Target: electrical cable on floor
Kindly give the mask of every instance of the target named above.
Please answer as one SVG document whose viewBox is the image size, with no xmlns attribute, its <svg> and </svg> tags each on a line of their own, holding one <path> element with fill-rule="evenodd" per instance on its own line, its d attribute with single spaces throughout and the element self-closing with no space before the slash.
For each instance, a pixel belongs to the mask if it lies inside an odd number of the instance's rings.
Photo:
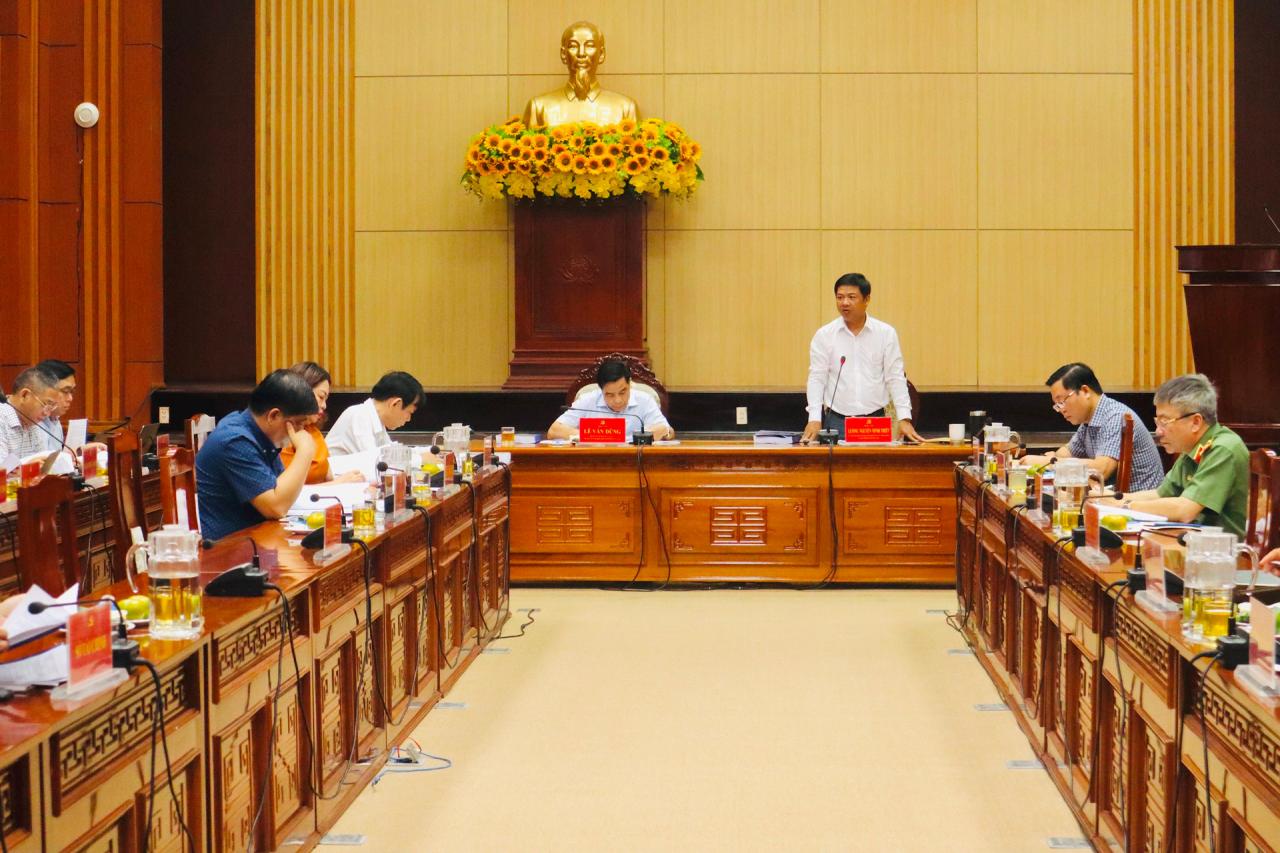
<svg viewBox="0 0 1280 853">
<path fill-rule="evenodd" d="M 523 624 L 519 626 L 518 633 L 509 635 L 502 635 L 495 638 L 496 640 L 520 638 L 525 636 L 526 629 L 535 622 L 535 614 L 540 611 L 540 608 L 530 608 L 526 613 L 528 618 Z"/>
</svg>

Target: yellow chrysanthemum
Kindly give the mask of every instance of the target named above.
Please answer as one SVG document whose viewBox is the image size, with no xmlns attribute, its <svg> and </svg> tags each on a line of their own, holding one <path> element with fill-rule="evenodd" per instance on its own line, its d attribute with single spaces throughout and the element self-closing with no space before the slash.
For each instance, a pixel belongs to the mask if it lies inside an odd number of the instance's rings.
<svg viewBox="0 0 1280 853">
<path fill-rule="evenodd" d="M 617 124 L 618 131 L 623 134 L 631 134 L 636 130 L 637 124 L 635 120 L 629 119 L 624 119 Z"/>
<path fill-rule="evenodd" d="M 555 156 L 555 164 L 556 168 L 563 172 L 569 171 L 573 167 L 574 157 L 569 151 L 562 151 Z"/>
<path fill-rule="evenodd" d="M 695 142 L 688 143 L 689 151 L 689 159 L 696 161 L 700 158 L 702 152 L 699 143 Z"/>
</svg>

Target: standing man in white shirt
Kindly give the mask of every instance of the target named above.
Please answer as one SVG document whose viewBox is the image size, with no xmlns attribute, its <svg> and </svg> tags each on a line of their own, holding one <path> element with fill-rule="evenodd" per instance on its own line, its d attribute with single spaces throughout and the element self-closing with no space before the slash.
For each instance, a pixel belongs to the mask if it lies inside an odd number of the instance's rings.
<svg viewBox="0 0 1280 853">
<path fill-rule="evenodd" d="M 417 408 L 425 400 L 421 383 L 408 372 L 394 371 L 384 375 L 372 388 L 371 397 L 358 406 L 351 406 L 342 413 L 326 436 L 326 441 L 331 456 L 347 455 L 375 449 L 391 443 L 388 432 L 402 427 L 410 421 Z"/>
<path fill-rule="evenodd" d="M 912 422 L 912 413 L 902 355 L 897 334 L 893 327 L 868 315 L 872 284 L 861 273 L 848 273 L 837 279 L 834 288 L 838 318 L 820 328 L 811 341 L 807 393 L 808 421 L 801 440 L 806 443 L 813 441 L 821 428 L 842 431 L 845 417 L 882 417 L 890 400 L 894 405 L 903 439 L 922 441 Z"/>
</svg>

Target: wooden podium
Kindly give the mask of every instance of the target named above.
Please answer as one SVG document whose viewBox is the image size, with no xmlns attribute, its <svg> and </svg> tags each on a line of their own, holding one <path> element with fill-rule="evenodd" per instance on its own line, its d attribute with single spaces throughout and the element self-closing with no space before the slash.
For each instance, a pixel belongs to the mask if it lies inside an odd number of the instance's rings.
<svg viewBox="0 0 1280 853">
<path fill-rule="evenodd" d="M 566 389 L 583 366 L 602 354 L 616 351 L 648 361 L 644 329 L 645 307 L 645 208 L 641 199 L 623 197 L 606 200 L 540 199 L 515 202 L 515 348 L 505 389 Z"/>
<path fill-rule="evenodd" d="M 1190 276 L 1184 287 L 1192 346 L 1197 369 L 1210 377 L 1219 388 L 1219 419 L 1241 435 L 1250 444 L 1280 444 L 1280 332 L 1280 245 L 1177 246 L 1179 271 Z"/>
</svg>

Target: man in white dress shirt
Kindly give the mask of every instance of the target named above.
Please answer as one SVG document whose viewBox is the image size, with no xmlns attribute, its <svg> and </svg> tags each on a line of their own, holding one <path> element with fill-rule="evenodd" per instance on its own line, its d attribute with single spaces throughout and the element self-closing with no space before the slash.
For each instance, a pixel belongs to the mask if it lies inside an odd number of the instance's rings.
<svg viewBox="0 0 1280 853">
<path fill-rule="evenodd" d="M 834 429 L 842 434 L 845 417 L 884 416 L 886 405 L 892 400 L 903 439 L 922 441 L 912 422 L 912 412 L 898 336 L 893 327 L 866 314 L 871 292 L 871 283 L 861 273 L 848 273 L 837 279 L 834 289 L 839 317 L 818 330 L 811 341 L 807 393 L 808 420 L 802 439 L 806 444 L 815 439 L 820 429 Z"/>
<path fill-rule="evenodd" d="M 576 439 L 580 420 L 595 413 L 600 417 L 624 416 L 626 435 L 628 441 L 641 426 L 653 434 L 654 440 L 668 440 L 674 437 L 674 431 L 662 412 L 658 402 L 646 393 L 632 394 L 630 367 L 625 362 L 618 360 L 604 360 L 596 371 L 597 390 L 585 393 L 573 403 L 573 411 L 565 411 L 547 430 L 547 439 Z"/>
<path fill-rule="evenodd" d="M 326 442 L 331 456 L 349 455 L 375 449 L 391 443 L 388 432 L 400 428 L 409 422 L 424 398 L 423 388 L 419 381 L 407 372 L 396 371 L 386 374 L 373 386 L 370 399 L 344 410 L 326 436 Z"/>
</svg>

